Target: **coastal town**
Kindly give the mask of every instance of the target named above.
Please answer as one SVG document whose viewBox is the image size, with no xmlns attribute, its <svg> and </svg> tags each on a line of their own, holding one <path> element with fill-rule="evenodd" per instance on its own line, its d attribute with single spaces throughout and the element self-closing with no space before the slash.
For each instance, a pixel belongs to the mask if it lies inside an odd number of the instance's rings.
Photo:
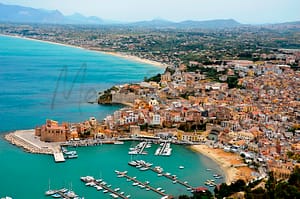
<svg viewBox="0 0 300 199">
<path fill-rule="evenodd" d="M 271 170 L 278 179 L 287 179 L 295 167 L 299 166 L 300 114 L 299 109 L 300 75 L 299 71 L 293 70 L 289 64 L 290 58 L 294 58 L 293 62 L 300 62 L 300 51 L 286 56 L 286 60 L 262 62 L 257 62 L 242 60 L 232 60 L 225 62 L 221 65 L 214 65 L 200 66 L 198 71 L 188 72 L 189 67 L 195 67 L 196 62 L 192 62 L 187 66 L 182 64 L 177 67 L 168 67 L 158 80 L 131 84 L 117 85 L 101 94 L 98 102 L 106 104 L 125 104 L 125 107 L 105 117 L 103 121 L 97 121 L 94 116 L 81 123 L 61 123 L 51 120 L 47 120 L 45 125 L 36 127 L 34 135 L 39 137 L 41 141 L 50 142 L 58 142 L 81 143 L 85 140 L 90 140 L 91 144 L 96 140 L 113 142 L 127 139 L 164 140 L 172 143 L 193 145 L 194 150 L 212 151 L 211 159 L 218 153 L 237 154 L 242 161 L 233 163 L 227 167 L 249 168 L 250 175 L 245 175 L 232 176 L 228 183 L 241 179 L 249 182 L 266 176 Z M 236 75 L 239 76 L 234 84 L 229 84 L 225 81 Z M 218 81 L 211 79 L 208 73 L 215 70 Z M 256 171 L 257 176 L 251 175 L 251 170 Z"/>
<path fill-rule="evenodd" d="M 20 26 L 1 24 L 0 33 L 14 36 L 18 36 L 76 46 L 88 49 L 108 52 L 120 56 L 132 56 L 165 67 L 165 72 L 152 77 L 145 77 L 143 82 L 117 85 L 100 92 L 96 102 L 103 105 L 120 104 L 124 107 L 99 121 L 96 116 L 92 116 L 85 121 L 74 123 L 66 121 L 55 121 L 50 118 L 43 124 L 39 124 L 32 130 L 18 131 L 4 135 L 8 141 L 33 153 L 53 154 L 55 161 L 60 162 L 67 158 L 78 158 L 76 153 L 67 154 L 64 147 L 73 146 L 92 146 L 102 144 L 121 144 L 126 141 L 139 140 L 146 148 L 148 143 L 165 143 L 156 153 L 171 156 L 171 144 L 188 145 L 190 149 L 202 153 L 218 163 L 224 171 L 227 185 L 237 183 L 241 180 L 246 183 L 267 184 L 270 172 L 278 181 L 289 179 L 300 165 L 300 55 L 297 25 L 293 26 L 285 39 L 280 40 L 282 26 L 266 28 L 268 37 L 261 37 L 260 32 L 256 34 L 260 28 L 243 27 L 226 31 L 201 31 L 197 30 L 185 31 L 155 30 L 141 29 L 135 34 L 122 28 L 117 32 L 114 27 L 103 31 L 92 28 L 86 28 L 86 34 L 81 35 L 79 30 L 70 31 L 70 26 L 65 29 L 61 26 L 40 26 L 36 30 L 35 25 Z M 121 195 L 92 178 L 82 177 L 84 183 L 92 183 L 122 198 L 129 198 Z M 142 184 L 129 175 L 116 172 L 121 176 L 148 188 L 164 197 L 166 194 L 146 184 Z M 207 184 L 222 190 L 219 186 L 211 182 Z M 134 153 L 143 154 L 142 148 L 140 151 L 130 150 Z M 244 36 L 236 40 L 235 37 L 240 34 Z M 144 169 L 152 169 L 150 165 Z M 62 34 L 54 34 L 55 31 Z M 177 42 L 167 43 L 173 40 Z M 273 42 L 279 40 L 285 42 Z M 185 182 L 182 186 L 188 186 Z"/>
</svg>

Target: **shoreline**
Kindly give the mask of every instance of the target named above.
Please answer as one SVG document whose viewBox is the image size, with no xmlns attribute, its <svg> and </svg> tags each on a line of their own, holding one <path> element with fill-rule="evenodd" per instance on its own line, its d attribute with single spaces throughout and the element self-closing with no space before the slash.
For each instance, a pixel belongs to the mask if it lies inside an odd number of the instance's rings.
<svg viewBox="0 0 300 199">
<path fill-rule="evenodd" d="M 76 48 L 83 50 L 85 50 L 111 56 L 122 58 L 130 61 L 142 63 L 150 65 L 157 67 L 164 68 L 164 69 L 168 67 L 170 65 L 165 64 L 155 61 L 138 57 L 138 56 L 131 55 L 124 53 L 120 52 L 106 51 L 99 50 L 92 48 L 87 48 L 79 46 L 68 44 L 61 43 L 57 42 L 44 40 L 27 37 L 15 35 L 12 35 L 0 34 L 0 36 L 12 37 L 13 38 L 24 39 L 32 41 L 42 42 L 55 45 L 60 45 L 60 46 Z"/>
<path fill-rule="evenodd" d="M 111 52 L 101 51 L 93 50 L 93 51 L 102 53 L 103 54 L 114 56 L 126 59 L 131 61 L 143 63 L 151 65 L 162 68 L 167 68 L 168 66 L 169 65 L 165 64 L 155 61 L 146 59 L 131 55 L 125 54 L 127 53 L 115 52 Z"/>
<path fill-rule="evenodd" d="M 239 179 L 243 179 L 247 182 L 251 178 L 251 174 L 253 170 L 248 167 L 243 166 L 243 163 L 240 157 L 236 154 L 222 151 L 224 150 L 211 148 L 205 145 L 193 145 L 189 147 L 191 150 L 196 152 L 207 157 L 219 165 L 219 167 L 223 170 L 225 177 L 225 183 L 229 185 L 230 184 L 235 181 Z"/>
</svg>

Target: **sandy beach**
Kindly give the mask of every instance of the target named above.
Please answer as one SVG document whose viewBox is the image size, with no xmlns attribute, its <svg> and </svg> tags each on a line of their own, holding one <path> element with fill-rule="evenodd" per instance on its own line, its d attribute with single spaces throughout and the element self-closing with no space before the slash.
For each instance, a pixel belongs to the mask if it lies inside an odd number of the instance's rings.
<svg viewBox="0 0 300 199">
<path fill-rule="evenodd" d="M 117 52 L 107 52 L 99 51 L 99 52 L 110 55 L 119 57 L 129 60 L 142 63 L 148 64 L 164 68 L 166 68 L 168 65 L 158 62 L 152 60 L 144 59 L 139 57 L 126 54 Z"/>
<path fill-rule="evenodd" d="M 131 61 L 143 63 L 155 66 L 156 67 L 166 68 L 169 65 L 155 61 L 141 58 L 136 56 L 130 55 L 124 53 L 116 52 L 108 52 L 95 49 L 85 48 L 84 47 L 67 44 L 50 41 L 37 39 L 33 38 L 25 37 L 14 35 L 8 35 L 0 34 L 0 36 L 4 36 L 17 38 L 30 40 L 34 41 L 43 42 L 51 44 L 64 46 L 68 47 L 77 48 L 85 50 L 91 51 L 114 56 L 126 59 Z"/>
<path fill-rule="evenodd" d="M 243 161 L 239 155 L 233 153 L 225 152 L 221 149 L 217 149 L 211 148 L 205 145 L 192 145 L 191 148 L 194 151 L 201 153 L 201 154 L 206 156 L 216 162 L 221 168 L 224 171 L 225 175 L 225 180 L 226 184 L 229 184 L 239 179 L 242 179 L 246 181 L 250 181 L 253 178 L 251 174 L 254 170 L 253 170 L 246 166 L 244 166 Z"/>
</svg>

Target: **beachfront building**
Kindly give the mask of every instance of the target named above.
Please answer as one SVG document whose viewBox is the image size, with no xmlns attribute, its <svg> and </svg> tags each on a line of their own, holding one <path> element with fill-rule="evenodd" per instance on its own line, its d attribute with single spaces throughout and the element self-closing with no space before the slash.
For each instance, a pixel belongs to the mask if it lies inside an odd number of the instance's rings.
<svg viewBox="0 0 300 199">
<path fill-rule="evenodd" d="M 194 132 L 184 132 L 180 131 L 177 133 L 177 137 L 178 141 L 193 142 L 197 142 L 204 141 L 205 139 L 200 133 Z"/>
<path fill-rule="evenodd" d="M 70 133 L 69 126 L 67 123 L 62 123 L 60 126 L 57 121 L 51 120 L 47 119 L 49 120 L 46 120 L 46 124 L 41 126 L 42 127 L 36 127 L 35 130 L 35 134 L 36 136 L 40 136 L 40 140 L 42 141 L 49 142 L 63 142 L 67 141 Z"/>
</svg>

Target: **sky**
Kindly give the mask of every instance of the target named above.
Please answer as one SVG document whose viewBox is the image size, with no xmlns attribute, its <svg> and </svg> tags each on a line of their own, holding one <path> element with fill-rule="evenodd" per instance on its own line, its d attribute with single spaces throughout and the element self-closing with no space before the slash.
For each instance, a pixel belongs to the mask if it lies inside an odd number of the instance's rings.
<svg viewBox="0 0 300 199">
<path fill-rule="evenodd" d="M 35 8 L 39 8 L 51 10 L 58 10 L 66 15 L 70 15 L 76 12 L 80 13 L 86 16 L 96 16 L 108 20 L 115 20 L 125 22 L 131 22 L 144 20 L 161 19 L 169 20 L 177 22 L 187 20 L 200 20 L 223 19 L 234 19 L 241 23 L 248 24 L 253 24 L 276 23 L 294 21 L 300 21 L 300 0 L 0 0 L 0 3 L 26 6 Z"/>
</svg>

